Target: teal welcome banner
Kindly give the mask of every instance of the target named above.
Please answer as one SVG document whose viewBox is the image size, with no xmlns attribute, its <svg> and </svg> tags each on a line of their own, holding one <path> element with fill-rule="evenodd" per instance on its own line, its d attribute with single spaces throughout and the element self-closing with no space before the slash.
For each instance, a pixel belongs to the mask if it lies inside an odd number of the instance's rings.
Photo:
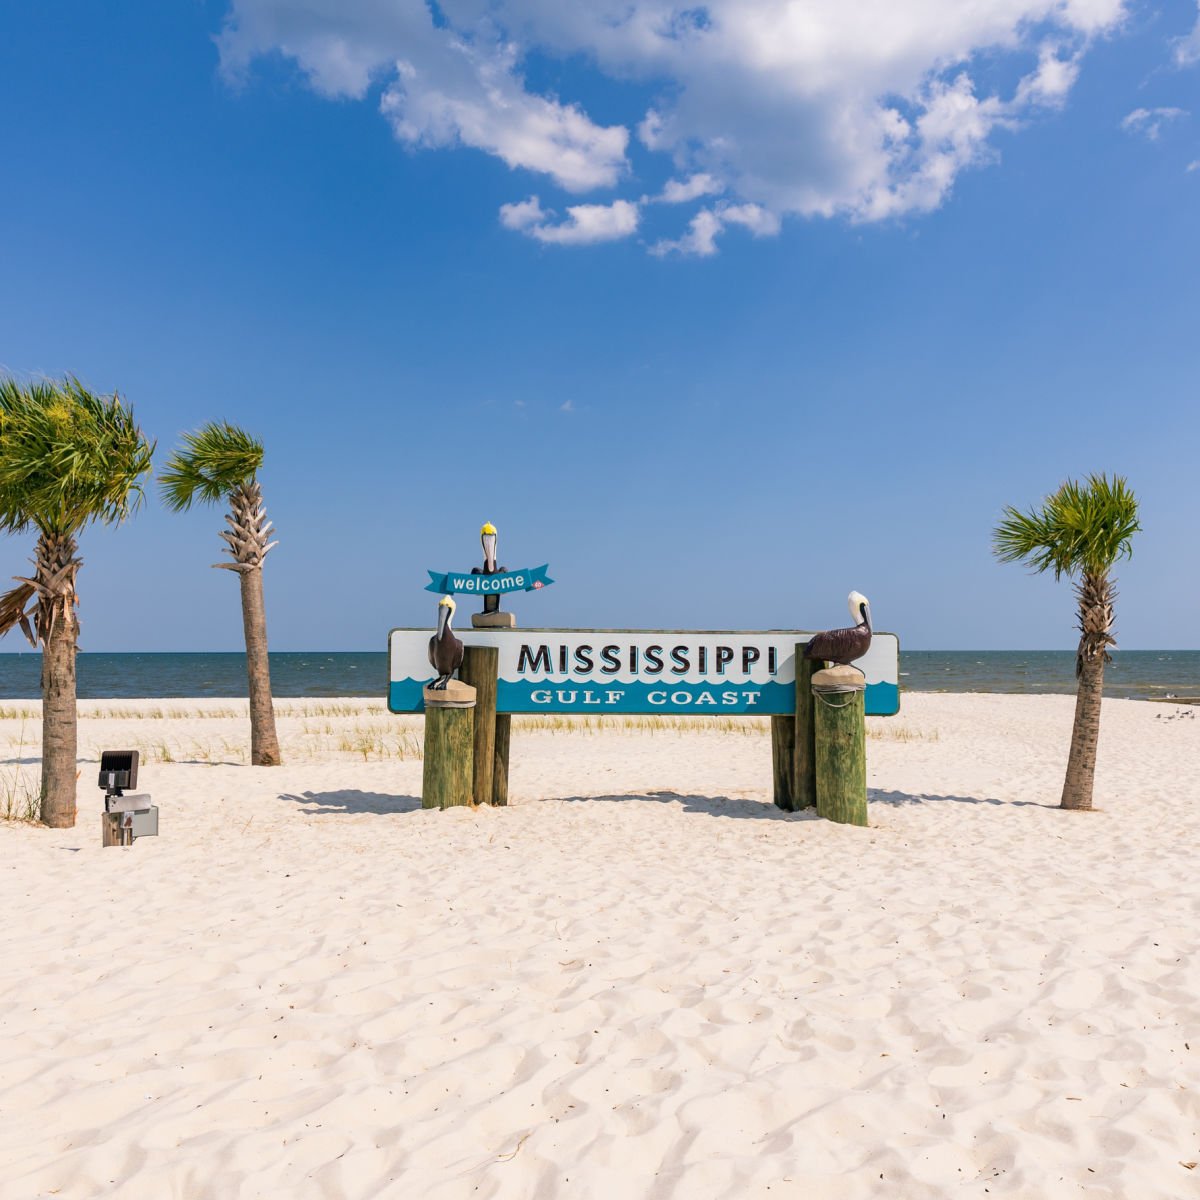
<svg viewBox="0 0 1200 1200">
<path fill-rule="evenodd" d="M 529 591 L 538 590 L 553 583 L 547 574 L 548 563 L 536 568 L 498 572 L 492 574 L 452 573 L 427 572 L 432 579 L 425 590 L 446 595 L 461 594 L 486 596 L 506 594 L 518 591 Z"/>
</svg>

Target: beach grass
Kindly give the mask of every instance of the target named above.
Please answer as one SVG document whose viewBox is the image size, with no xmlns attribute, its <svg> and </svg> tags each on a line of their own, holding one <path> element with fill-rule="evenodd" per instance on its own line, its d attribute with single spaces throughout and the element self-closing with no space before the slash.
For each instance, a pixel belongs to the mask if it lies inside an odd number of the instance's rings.
<svg viewBox="0 0 1200 1200">
<path fill-rule="evenodd" d="M 34 822 L 40 817 L 40 782 L 37 772 L 19 766 L 0 772 L 0 820 Z"/>
<path fill-rule="evenodd" d="M 36 821 L 40 816 L 40 773 L 37 766 L 24 763 L 26 745 L 29 740 L 26 728 L 26 718 L 22 717 L 20 726 L 15 737 L 10 740 L 10 744 L 16 752 L 0 772 L 0 819 L 7 821 Z"/>
<path fill-rule="evenodd" d="M 249 759 L 247 703 L 241 701 L 185 700 L 164 703 L 80 701 L 80 756 L 91 762 L 117 742 L 138 751 L 144 764 L 245 765 Z M 278 726 L 286 761 L 295 763 L 333 758 L 367 763 L 421 761 L 424 753 L 424 723 L 421 714 L 391 715 L 382 699 L 302 699 L 276 702 Z M 513 716 L 514 736 L 595 736 L 630 734 L 653 737 L 718 734 L 766 741 L 770 734 L 770 717 L 705 715 L 593 715 L 532 714 Z M 0 810 L 15 819 L 36 808 L 37 786 L 19 770 L 22 760 L 40 755 L 40 705 L 33 701 L 0 706 L 0 770 L 9 769 L 0 779 Z M 902 718 L 867 718 L 867 737 L 876 742 L 938 742 L 937 727 L 918 727 Z M 120 723 L 104 732 L 102 745 L 91 732 L 101 722 Z"/>
</svg>

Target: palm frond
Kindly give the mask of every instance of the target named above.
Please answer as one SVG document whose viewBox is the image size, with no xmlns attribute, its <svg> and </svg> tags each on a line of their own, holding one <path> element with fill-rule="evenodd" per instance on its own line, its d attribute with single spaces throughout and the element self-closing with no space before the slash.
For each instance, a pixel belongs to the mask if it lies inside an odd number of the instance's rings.
<svg viewBox="0 0 1200 1200">
<path fill-rule="evenodd" d="M 36 595 L 36 585 L 20 578 L 18 586 L 0 596 L 0 638 L 19 625 L 30 643 L 36 647 L 37 642 L 31 626 L 36 605 L 32 611 L 30 606 Z"/>
<path fill-rule="evenodd" d="M 193 433 L 184 433 L 181 445 L 171 456 L 159 477 L 162 499 L 174 511 L 186 510 L 197 500 L 204 504 L 220 502 L 241 486 L 252 483 L 262 465 L 264 454 L 263 444 L 244 430 L 227 422 L 212 422 Z"/>
<path fill-rule="evenodd" d="M 1092 474 L 1083 483 L 1069 479 L 1039 507 L 1025 512 L 1007 506 L 993 533 L 993 551 L 1001 562 L 1024 561 L 1037 573 L 1053 569 L 1056 579 L 1084 574 L 1105 575 L 1120 558 L 1130 557 L 1132 536 L 1140 530 L 1136 498 L 1124 478 Z"/>
<path fill-rule="evenodd" d="M 55 535 L 73 534 L 90 522 L 117 523 L 129 515 L 143 499 L 141 477 L 149 471 L 154 448 L 134 422 L 133 411 L 116 393 L 106 397 L 92 393 L 74 377 L 22 385 L 10 378 L 0 379 L 0 531 L 17 532 L 33 527 Z"/>
</svg>

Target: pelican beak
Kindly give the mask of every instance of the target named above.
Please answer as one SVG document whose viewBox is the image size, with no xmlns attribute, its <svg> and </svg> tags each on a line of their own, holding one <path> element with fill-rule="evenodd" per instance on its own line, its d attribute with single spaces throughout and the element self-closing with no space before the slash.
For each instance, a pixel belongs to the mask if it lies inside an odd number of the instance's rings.
<svg viewBox="0 0 1200 1200">
<path fill-rule="evenodd" d="M 861 618 L 865 623 L 869 632 L 873 632 L 873 628 L 869 602 L 864 599 L 860 604 L 860 608 Z"/>
<path fill-rule="evenodd" d="M 438 639 L 444 635 L 450 620 L 453 611 L 451 605 L 444 601 L 439 604 L 437 633 Z"/>
<path fill-rule="evenodd" d="M 481 538 L 484 556 L 485 565 L 486 571 L 493 572 L 496 570 L 496 552 L 497 536 L 495 532 L 483 534 Z"/>
</svg>

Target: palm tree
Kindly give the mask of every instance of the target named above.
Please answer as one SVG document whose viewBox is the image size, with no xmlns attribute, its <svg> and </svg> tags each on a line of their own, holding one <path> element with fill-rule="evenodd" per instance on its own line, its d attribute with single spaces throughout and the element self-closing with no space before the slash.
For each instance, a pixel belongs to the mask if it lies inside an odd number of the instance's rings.
<svg viewBox="0 0 1200 1200">
<path fill-rule="evenodd" d="M 1039 573 L 1053 569 L 1056 580 L 1065 575 L 1075 580 L 1080 638 L 1076 658 L 1077 698 L 1070 752 L 1061 800 L 1061 808 L 1091 810 L 1105 663 L 1112 660 L 1107 647 L 1117 645 L 1113 636 L 1115 581 L 1109 574 L 1118 559 L 1131 557 L 1131 537 L 1140 530 L 1136 499 L 1124 478 L 1090 475 L 1083 484 L 1068 480 L 1037 509 L 1024 513 L 1008 506 L 994 532 L 994 552 L 1002 562 L 1024 561 Z"/>
<path fill-rule="evenodd" d="M 16 578 L 19 586 L 0 597 L 0 636 L 19 625 L 33 645 L 42 647 L 43 738 L 40 813 L 43 823 L 60 829 L 75 824 L 77 771 L 76 656 L 78 631 L 76 578 L 83 561 L 77 557 L 77 537 L 90 522 L 119 523 L 142 501 L 140 479 L 149 469 L 154 448 L 134 422 L 132 410 L 117 396 L 96 396 L 70 376 L 63 380 L 22 385 L 9 378 L 0 379 L 0 530 L 11 534 L 37 530 L 33 576 Z"/>
<path fill-rule="evenodd" d="M 251 763 L 270 767 L 281 763 L 271 692 L 262 574 L 263 560 L 277 542 L 267 542 L 273 522 L 267 521 L 257 474 L 265 457 L 262 443 L 237 426 L 223 422 L 208 424 L 195 433 L 183 434 L 182 446 L 174 452 L 159 480 L 166 505 L 177 512 L 188 509 L 195 499 L 205 503 L 228 502 L 230 510 L 225 519 L 231 529 L 220 533 L 233 560 L 213 565 L 239 573 L 247 663 L 251 728 Z"/>
</svg>

